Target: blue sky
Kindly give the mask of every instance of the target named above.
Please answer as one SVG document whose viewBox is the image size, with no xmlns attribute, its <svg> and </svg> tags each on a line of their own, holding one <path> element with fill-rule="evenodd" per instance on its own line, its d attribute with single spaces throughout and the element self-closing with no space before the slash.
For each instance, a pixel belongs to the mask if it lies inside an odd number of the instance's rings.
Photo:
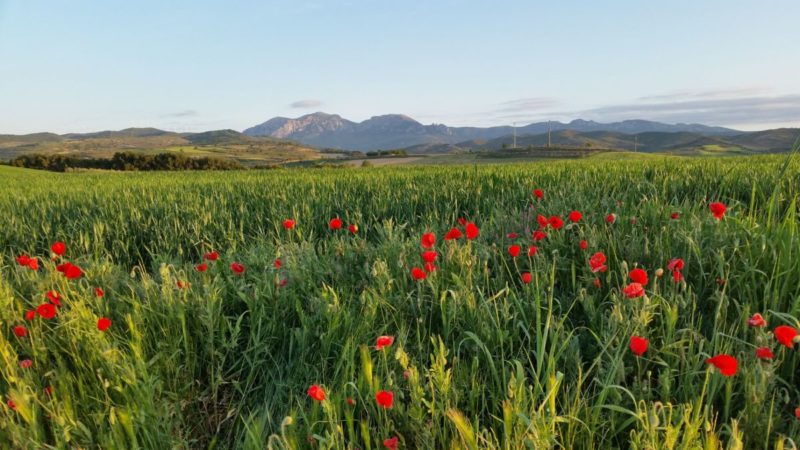
<svg viewBox="0 0 800 450">
<path fill-rule="evenodd" d="M 696 122 L 750 129 L 800 125 L 800 0 L 746 1 L 548 1 L 386 0 L 162 1 L 0 0 L 0 133 L 77 132 L 148 125 L 182 132 L 227 128 L 240 130 L 278 115 L 293 117 L 320 110 L 358 121 L 385 113 L 405 113 L 424 123 L 485 126 L 548 120 L 592 119 L 603 122 L 639 118 L 670 122 Z"/>
</svg>

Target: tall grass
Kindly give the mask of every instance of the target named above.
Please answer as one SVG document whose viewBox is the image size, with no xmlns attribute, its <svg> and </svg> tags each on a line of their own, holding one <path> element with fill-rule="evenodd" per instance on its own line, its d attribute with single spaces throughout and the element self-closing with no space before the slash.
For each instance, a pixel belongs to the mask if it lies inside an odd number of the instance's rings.
<svg viewBox="0 0 800 450">
<path fill-rule="evenodd" d="M 779 346 L 769 331 L 781 323 L 797 327 L 800 314 L 800 238 L 797 207 L 800 165 L 776 156 L 682 161 L 568 162 L 477 167 L 355 169 L 186 174 L 48 174 L 0 169 L 0 218 L 0 321 L 0 393 L 16 405 L 0 411 L 0 446 L 7 448 L 383 448 L 383 440 L 397 436 L 400 448 L 665 448 L 793 448 L 800 434 L 797 350 Z M 549 233 L 535 256 L 509 257 L 505 247 L 516 242 L 528 247 L 538 214 L 565 216 L 572 209 L 584 212 L 583 221 Z M 411 266 L 421 266 L 419 237 L 426 231 L 437 232 L 438 269 L 421 282 L 409 276 Z M 84 278 L 69 281 L 56 271 L 48 248 L 57 239 L 68 243 L 65 258 L 85 268 Z M 49 289 L 64 297 L 55 319 L 24 321 L 24 312 L 44 302 Z M 621 292 L 633 267 L 644 267 L 650 276 L 646 298 L 626 299 Z M 720 352 L 737 356 L 740 371 L 729 379 L 710 369 L 704 360 Z M 476 223 L 482 232 L 476 240 L 442 241 L 461 216 Z M 654 275 L 674 256 L 685 259 L 684 282 Z M 596 250 L 608 255 L 608 267 L 596 289 L 587 261 Z M 632 334 L 648 337 L 651 346 L 641 358 L 633 355 L 627 345 Z M 328 230 L 327 220 L 337 216 L 360 227 L 357 234 Z M 18 266 L 13 258 L 23 253 L 43 257 L 39 272 Z M 193 269 L 212 248 L 223 255 L 203 274 Z M 723 221 L 714 220 L 707 208 L 710 201 L 722 201 L 730 207 Z M 392 409 L 379 408 L 374 397 L 378 390 L 394 392 Z M 763 363 L 754 356 L 757 345 L 773 348 L 775 360 Z M 747 318 L 759 311 L 770 325 L 765 329 L 748 327 Z M 393 346 L 376 352 L 374 339 L 382 334 L 396 337 Z M 314 383 L 327 392 L 324 402 L 314 402 L 305 392 Z M 246 272 L 237 277 L 228 266 L 233 260 L 245 264 Z M 113 320 L 106 333 L 95 328 L 101 315 Z M 24 324 L 29 336 L 18 339 L 11 330 Z M 296 229 L 283 230 L 282 220 L 296 218 Z M 520 282 L 521 272 L 532 273 L 530 285 Z M 544 200 L 532 198 L 533 188 L 544 190 Z M 98 299 L 93 288 L 102 287 L 107 295 Z"/>
</svg>

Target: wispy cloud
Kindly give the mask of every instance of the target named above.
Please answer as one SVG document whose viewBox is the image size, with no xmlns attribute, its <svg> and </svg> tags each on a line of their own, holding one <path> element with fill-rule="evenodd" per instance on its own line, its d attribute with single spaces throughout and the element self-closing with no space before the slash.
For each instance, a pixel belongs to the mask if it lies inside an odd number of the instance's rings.
<svg viewBox="0 0 800 450">
<path fill-rule="evenodd" d="M 199 114 L 198 111 L 194 110 L 185 110 L 181 111 L 164 114 L 160 117 L 167 118 L 174 118 L 193 117 L 197 116 Z"/>
<path fill-rule="evenodd" d="M 321 106 L 322 102 L 320 100 L 312 99 L 306 99 L 304 100 L 300 100 L 293 102 L 289 105 L 291 108 L 302 109 L 315 108 Z"/>
<path fill-rule="evenodd" d="M 600 121 L 613 121 L 637 118 L 673 123 L 684 122 L 734 126 L 746 124 L 764 124 L 794 122 L 800 122 L 800 95 L 796 94 L 773 96 L 708 96 L 691 98 L 681 97 L 672 101 L 639 101 L 628 103 L 607 105 L 578 112 L 579 116 Z"/>
<path fill-rule="evenodd" d="M 538 111 L 552 108 L 558 105 L 558 101 L 556 99 L 547 97 L 532 97 L 513 100 L 501 103 L 494 112 L 498 112 L 502 113 L 509 112 L 520 113 L 528 111 Z"/>
</svg>

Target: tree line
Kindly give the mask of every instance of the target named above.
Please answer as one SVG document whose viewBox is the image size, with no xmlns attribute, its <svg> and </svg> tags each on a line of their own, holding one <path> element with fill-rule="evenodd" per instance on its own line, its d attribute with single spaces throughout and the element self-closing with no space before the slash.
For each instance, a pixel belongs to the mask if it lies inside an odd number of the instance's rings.
<svg viewBox="0 0 800 450">
<path fill-rule="evenodd" d="M 110 159 L 102 158 L 79 158 L 74 156 L 33 154 L 19 156 L 9 161 L 11 166 L 59 172 L 64 172 L 71 169 L 96 169 L 126 171 L 172 171 L 195 170 L 232 170 L 245 169 L 243 165 L 235 161 L 206 157 L 191 158 L 184 155 L 172 153 L 146 154 L 130 152 L 117 152 Z"/>
</svg>

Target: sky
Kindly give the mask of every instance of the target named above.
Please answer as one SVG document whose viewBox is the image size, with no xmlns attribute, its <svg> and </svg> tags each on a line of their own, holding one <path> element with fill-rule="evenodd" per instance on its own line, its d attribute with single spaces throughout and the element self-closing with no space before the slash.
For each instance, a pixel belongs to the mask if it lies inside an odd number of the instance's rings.
<svg viewBox="0 0 800 450">
<path fill-rule="evenodd" d="M 710 124 L 750 130 L 800 125 L 800 0 L 547 1 L 521 0 L 284 0 L 170 1 L 0 0 L 0 133 L 81 132 L 149 126 L 181 132 L 231 128 L 239 131 L 275 116 L 295 117 L 321 110 L 356 121 L 387 113 L 406 114 L 422 122 L 462 126 L 520 125 L 537 121 L 582 119 L 609 122 L 628 119 Z"/>
</svg>

